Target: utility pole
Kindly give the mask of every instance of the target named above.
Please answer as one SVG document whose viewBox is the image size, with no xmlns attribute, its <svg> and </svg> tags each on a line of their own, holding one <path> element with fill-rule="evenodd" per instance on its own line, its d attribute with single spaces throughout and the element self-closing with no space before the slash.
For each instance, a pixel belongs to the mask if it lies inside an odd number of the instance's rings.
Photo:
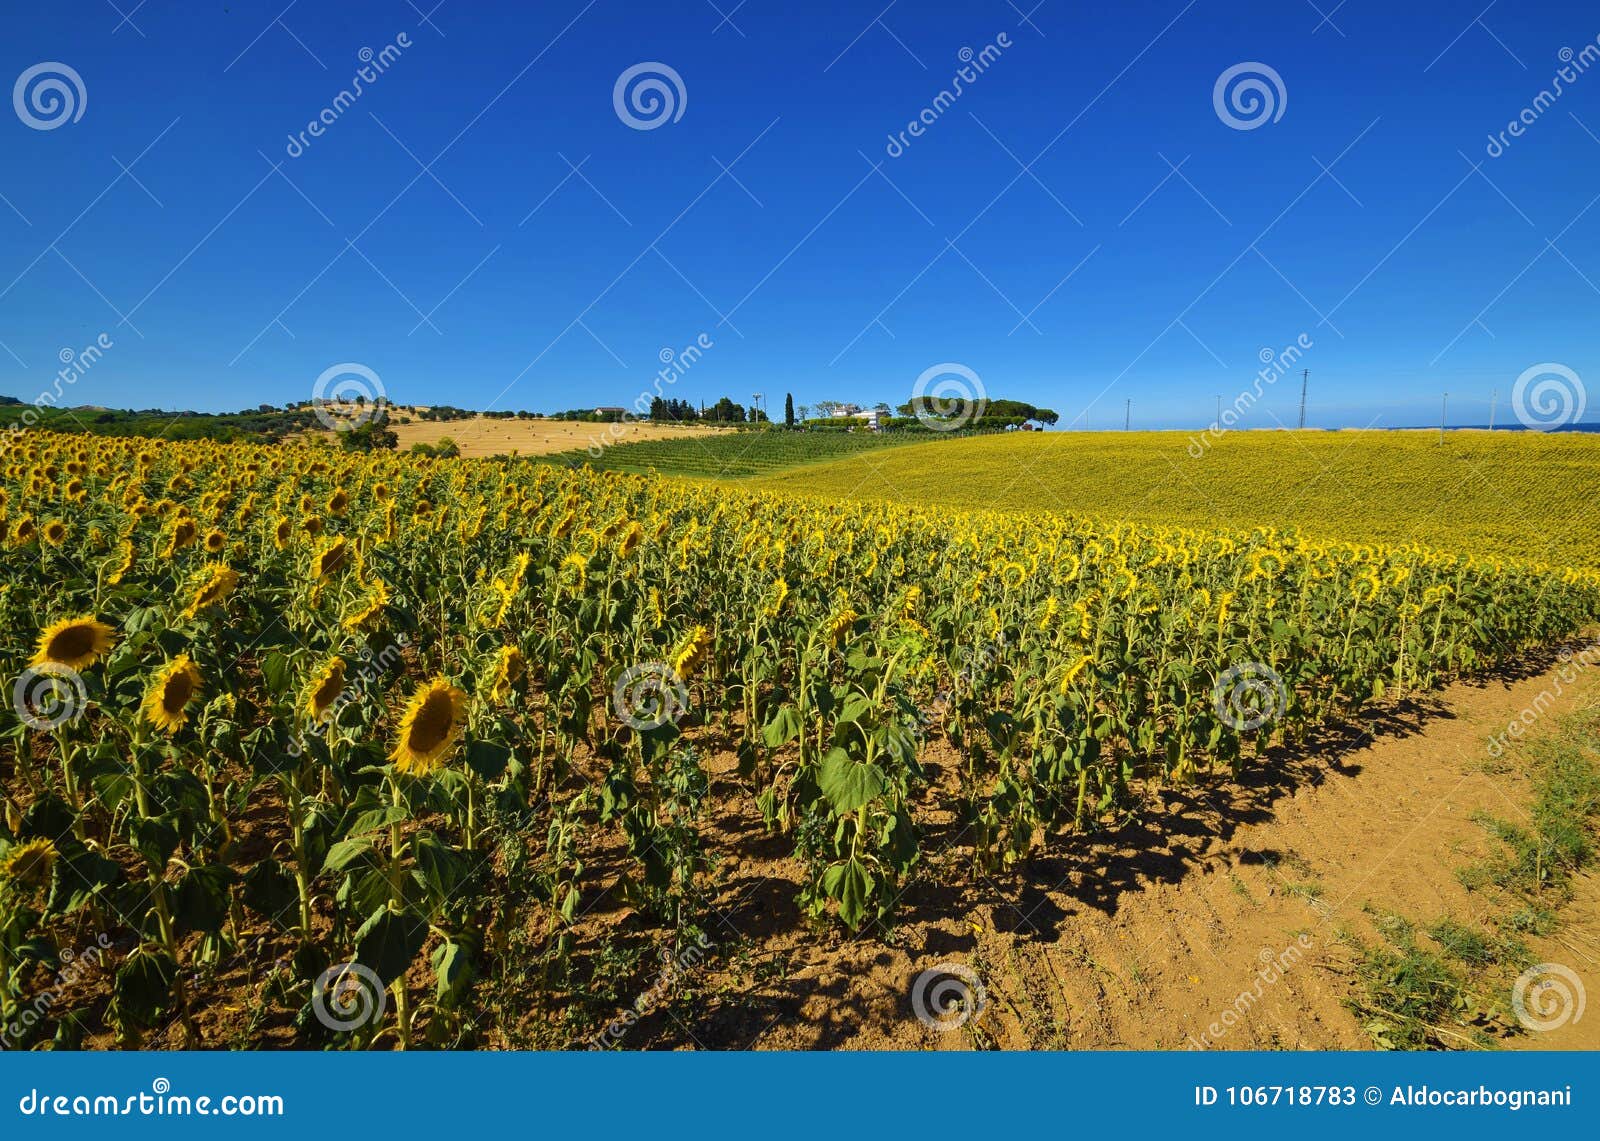
<svg viewBox="0 0 1600 1141">
<path fill-rule="evenodd" d="M 1303 374 L 1302 391 L 1299 414 L 1299 428 L 1304 430 L 1306 421 L 1306 407 L 1309 373 L 1309 369 L 1304 369 Z"/>
<path fill-rule="evenodd" d="M 1127 431 L 1131 430 L 1131 397 L 1126 400 L 1125 413 L 1125 425 L 1124 430 Z"/>
<path fill-rule="evenodd" d="M 1446 391 L 1443 396 L 1441 415 L 1440 444 L 1442 446 L 1445 440 L 1445 428 L 1447 415 L 1448 399 L 1448 392 Z"/>
<path fill-rule="evenodd" d="M 1218 393 L 1216 397 L 1217 405 L 1217 409 L 1216 418 L 1214 422 L 1214 428 L 1220 431 L 1221 426 L 1220 422 L 1222 407 L 1222 395 Z"/>
<path fill-rule="evenodd" d="M 1494 428 L 1495 414 L 1496 412 L 1498 389 L 1492 390 L 1490 415 L 1489 418 L 1489 429 L 1491 432 Z"/>
</svg>

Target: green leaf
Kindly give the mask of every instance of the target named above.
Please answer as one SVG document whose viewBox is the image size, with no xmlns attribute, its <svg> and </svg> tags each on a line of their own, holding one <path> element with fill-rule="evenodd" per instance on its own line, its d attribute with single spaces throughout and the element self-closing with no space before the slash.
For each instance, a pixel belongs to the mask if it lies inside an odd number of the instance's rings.
<svg viewBox="0 0 1600 1141">
<path fill-rule="evenodd" d="M 485 781 L 498 780 L 504 773 L 511 756 L 511 750 L 507 746 L 486 741 L 474 740 L 468 743 L 465 757 L 468 767 Z"/>
<path fill-rule="evenodd" d="M 857 929 L 866 915 L 867 903 L 875 888 L 875 882 L 865 863 L 857 859 L 853 859 L 830 866 L 824 874 L 823 887 L 828 896 L 838 901 L 840 918 L 852 930 Z"/>
<path fill-rule="evenodd" d="M 784 704 L 776 712 L 772 718 L 762 729 L 763 742 L 770 749 L 776 749 L 798 738 L 801 732 L 801 721 L 798 713 L 792 705 Z"/>
<path fill-rule="evenodd" d="M 151 1026 L 170 1000 L 172 986 L 177 976 L 177 963 L 164 951 L 138 950 L 128 957 L 116 973 L 113 986 L 113 1018 L 119 1025 L 141 1028 Z"/>
<path fill-rule="evenodd" d="M 242 878 L 241 899 L 245 906 L 263 917 L 280 922 L 297 917 L 290 910 L 297 902 L 298 892 L 292 873 L 278 860 L 268 857 L 255 864 Z"/>
<path fill-rule="evenodd" d="M 357 961 L 367 965 L 388 985 L 403 975 L 426 941 L 428 930 L 427 919 L 411 910 L 393 911 L 386 905 L 376 910 L 356 934 Z"/>
<path fill-rule="evenodd" d="M 232 869 L 223 864 L 190 868 L 177 883 L 174 900 L 174 919 L 180 928 L 217 935 L 228 917 L 230 900 L 230 887 L 239 878 Z"/>
<path fill-rule="evenodd" d="M 888 786 L 881 770 L 875 764 L 859 763 L 851 759 L 844 749 L 835 747 L 822 760 L 818 785 L 835 813 L 841 815 L 857 811 L 882 794 Z"/>
<path fill-rule="evenodd" d="M 444 942 L 434 952 L 431 959 L 436 978 L 436 993 L 439 1004 L 447 1007 L 453 1005 L 460 998 L 472 976 L 472 967 L 470 958 L 462 944 L 455 942 Z"/>
<path fill-rule="evenodd" d="M 344 840 L 332 846 L 323 865 L 323 871 L 339 874 L 349 869 L 351 865 L 373 849 L 372 841 L 362 838 Z"/>
<path fill-rule="evenodd" d="M 392 805 L 369 809 L 359 814 L 348 831 L 348 835 L 352 837 L 362 836 L 383 830 L 393 824 L 405 821 L 410 816 L 404 808 Z"/>
</svg>

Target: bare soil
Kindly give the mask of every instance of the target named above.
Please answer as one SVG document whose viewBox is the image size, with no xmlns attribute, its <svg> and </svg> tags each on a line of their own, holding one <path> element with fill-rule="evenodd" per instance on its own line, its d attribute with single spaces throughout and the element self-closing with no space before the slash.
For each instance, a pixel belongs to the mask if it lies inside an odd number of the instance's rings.
<svg viewBox="0 0 1600 1141">
<path fill-rule="evenodd" d="M 1119 830 L 1086 838 L 1060 837 L 1023 872 L 974 880 L 960 832 L 933 827 L 924 842 L 928 854 L 887 938 L 812 928 L 794 907 L 800 868 L 761 832 L 753 805 L 724 804 L 716 847 L 736 852 L 717 867 L 709 935 L 721 951 L 677 983 L 678 998 L 631 1029 L 624 1048 L 845 1049 L 1213 1049 L 1370 1049 L 1374 1043 L 1346 1002 L 1356 991 L 1352 937 L 1376 942 L 1374 917 L 1397 913 L 1424 925 L 1447 915 L 1472 923 L 1492 909 L 1490 900 L 1463 887 L 1455 872 L 1493 850 L 1478 813 L 1524 821 L 1534 793 L 1515 749 L 1496 762 L 1487 741 L 1552 685 L 1552 671 L 1515 679 L 1457 684 L 1318 743 L 1253 764 L 1240 780 L 1151 791 L 1146 812 Z M 1600 977 L 1600 879 L 1584 874 L 1554 936 L 1527 940 L 1536 960 L 1563 963 L 1592 983 Z M 952 961 L 977 972 L 987 999 L 980 1015 L 955 1030 L 934 1030 L 914 1016 L 911 995 L 919 972 Z M 1591 1015 L 1553 1031 L 1502 1036 L 1509 1048 L 1600 1049 L 1600 1018 Z M 1558 719 L 1600 703 L 1600 671 L 1588 671 L 1532 727 L 1526 741 L 1549 733 Z M 585 902 L 595 919 L 613 908 L 601 898 Z"/>
</svg>

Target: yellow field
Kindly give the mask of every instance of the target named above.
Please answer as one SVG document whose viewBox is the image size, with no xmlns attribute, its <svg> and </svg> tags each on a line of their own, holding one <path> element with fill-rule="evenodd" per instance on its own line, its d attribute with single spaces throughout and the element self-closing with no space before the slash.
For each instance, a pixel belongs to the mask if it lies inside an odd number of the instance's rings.
<svg viewBox="0 0 1600 1141">
<path fill-rule="evenodd" d="M 1600 562 L 1600 437 L 1573 433 L 1452 432 L 1442 446 L 1433 432 L 1238 432 L 1210 440 L 1184 433 L 1031 433 L 945 441 L 869 453 L 760 478 L 755 485 L 773 491 L 884 499 L 928 506 L 1079 513 L 1101 518 L 1171 525 L 1246 528 L 1258 526 L 1297 527 L 1312 536 L 1356 542 L 1419 543 L 1458 551 L 1590 567 Z"/>
</svg>

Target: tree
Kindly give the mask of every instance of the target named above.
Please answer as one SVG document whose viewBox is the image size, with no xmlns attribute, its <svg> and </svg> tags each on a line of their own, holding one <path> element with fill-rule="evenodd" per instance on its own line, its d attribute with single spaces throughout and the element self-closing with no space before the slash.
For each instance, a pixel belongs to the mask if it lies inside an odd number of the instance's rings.
<svg viewBox="0 0 1600 1141">
<path fill-rule="evenodd" d="M 795 425 L 795 409 L 792 394 L 786 394 L 785 405 L 785 426 L 792 429 Z"/>
</svg>

